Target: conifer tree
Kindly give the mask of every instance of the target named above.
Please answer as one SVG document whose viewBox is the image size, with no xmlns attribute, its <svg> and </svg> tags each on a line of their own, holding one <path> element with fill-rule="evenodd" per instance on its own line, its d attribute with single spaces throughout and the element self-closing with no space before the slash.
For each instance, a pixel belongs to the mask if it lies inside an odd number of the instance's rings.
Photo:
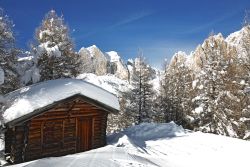
<svg viewBox="0 0 250 167">
<path fill-rule="evenodd" d="M 17 55 L 19 51 L 15 46 L 15 39 L 14 34 L 12 28 L 13 28 L 13 24 L 9 17 L 4 14 L 3 9 L 0 9 L 0 61 L 1 77 L 0 94 L 5 94 L 16 89 L 20 86 L 19 80 L 19 76 L 16 68 L 17 66 Z"/>
<path fill-rule="evenodd" d="M 40 81 L 56 79 L 61 78 L 75 77 L 79 72 L 79 55 L 74 52 L 74 45 L 72 40 L 69 35 L 69 29 L 67 25 L 65 25 L 63 17 L 59 17 L 54 10 L 50 10 L 46 15 L 40 27 L 37 28 L 36 32 L 36 36 L 35 36 L 37 43 L 32 49 L 36 59 L 37 66 L 40 72 L 40 77 L 41 75 Z"/>
<path fill-rule="evenodd" d="M 199 91 L 197 88 L 197 92 L 201 100 L 199 105 L 200 123 L 199 122 L 200 129 L 206 132 L 210 132 L 220 134 L 233 136 L 233 129 L 230 120 L 224 120 L 227 118 L 227 114 L 225 112 L 228 106 L 224 105 L 221 100 L 224 95 L 230 93 L 227 87 L 224 87 L 227 83 L 228 78 L 227 73 L 230 66 L 230 59 L 231 55 L 229 55 L 228 50 L 228 45 L 220 34 L 216 36 L 210 36 L 205 42 L 203 47 L 207 49 L 203 49 L 203 63 L 201 71 L 198 76 L 199 84 Z"/>
<path fill-rule="evenodd" d="M 134 119 L 136 124 L 139 124 L 143 122 L 150 122 L 152 119 L 152 98 L 153 96 L 152 83 L 150 83 L 151 79 L 150 67 L 145 63 L 145 59 L 142 54 L 142 52 L 140 52 L 138 57 L 135 59 L 133 71 L 131 81 L 133 88 L 130 92 L 127 93 L 129 97 L 128 97 L 130 104 L 127 110 L 128 110 L 134 115 Z"/>
<path fill-rule="evenodd" d="M 191 70 L 187 67 L 185 63 L 186 59 L 186 54 L 183 52 L 178 52 L 174 57 L 172 60 L 170 65 L 166 66 L 165 74 L 164 75 L 165 77 L 162 82 L 163 83 L 164 101 L 163 105 L 164 104 L 166 108 L 165 113 L 165 122 L 174 121 L 177 123 L 183 125 L 187 123 L 185 115 L 191 110 L 191 104 L 190 106 L 192 96 L 191 95 L 191 80 L 192 82 L 191 75 Z"/>
</svg>

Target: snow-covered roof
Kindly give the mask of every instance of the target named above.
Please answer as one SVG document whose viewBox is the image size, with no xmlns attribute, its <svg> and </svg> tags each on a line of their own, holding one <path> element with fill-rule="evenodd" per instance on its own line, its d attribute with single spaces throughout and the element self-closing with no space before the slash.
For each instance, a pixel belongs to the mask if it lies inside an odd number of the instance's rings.
<svg viewBox="0 0 250 167">
<path fill-rule="evenodd" d="M 47 106 L 76 95 L 81 95 L 90 99 L 104 106 L 106 106 L 113 111 L 119 111 L 120 107 L 119 105 L 118 98 L 113 94 L 99 87 L 87 82 L 81 80 L 73 79 L 59 79 L 53 80 L 43 82 L 22 88 L 10 93 L 5 95 L 6 103 L 5 108 L 3 112 L 4 123 L 7 123 L 30 114 L 34 111 L 38 110 Z"/>
</svg>

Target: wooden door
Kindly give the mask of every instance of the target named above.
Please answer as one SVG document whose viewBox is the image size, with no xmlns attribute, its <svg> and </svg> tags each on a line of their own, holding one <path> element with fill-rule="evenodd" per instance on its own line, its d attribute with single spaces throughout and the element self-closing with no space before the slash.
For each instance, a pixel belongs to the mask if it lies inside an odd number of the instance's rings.
<svg viewBox="0 0 250 167">
<path fill-rule="evenodd" d="M 86 151 L 91 149 L 92 145 L 92 131 L 93 127 L 92 125 L 93 119 L 90 117 L 82 117 L 78 119 L 78 135 L 79 139 L 78 146 L 78 152 Z"/>
</svg>

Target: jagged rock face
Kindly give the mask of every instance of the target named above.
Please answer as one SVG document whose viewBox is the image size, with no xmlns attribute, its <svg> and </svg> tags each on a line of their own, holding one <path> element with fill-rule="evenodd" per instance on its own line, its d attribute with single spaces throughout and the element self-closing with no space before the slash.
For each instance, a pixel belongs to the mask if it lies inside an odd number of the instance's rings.
<svg viewBox="0 0 250 167">
<path fill-rule="evenodd" d="M 110 61 L 108 72 L 109 70 L 109 73 L 113 74 L 117 77 L 124 80 L 128 80 L 129 78 L 129 72 L 127 67 L 123 62 L 117 52 L 113 51 L 109 51 L 111 52 L 107 52 L 107 56 L 109 57 L 109 63 Z"/>
<path fill-rule="evenodd" d="M 231 34 L 227 37 L 225 41 L 230 45 L 236 48 L 238 55 L 239 56 L 246 59 L 249 59 L 250 49 L 250 25 L 245 27 L 244 27 L 240 30 Z"/>
<path fill-rule="evenodd" d="M 81 73 L 93 73 L 95 72 L 93 62 L 93 60 L 91 56 L 89 51 L 85 48 L 81 48 L 78 53 L 80 55 L 81 63 Z"/>
<path fill-rule="evenodd" d="M 117 77 L 124 80 L 129 80 L 129 72 L 127 66 L 125 65 L 120 57 L 117 52 L 113 51 L 107 52 L 108 53 L 103 53 L 99 48 L 94 45 L 87 48 L 81 48 L 78 53 L 79 54 L 81 59 L 82 73 L 94 73 L 99 76 L 109 74 L 107 73 L 113 74 Z"/>
<path fill-rule="evenodd" d="M 202 45 L 198 45 L 198 46 L 195 51 L 191 53 L 192 54 L 188 56 L 190 57 L 189 59 L 191 63 L 185 63 L 194 71 L 198 71 L 206 64 L 207 60 L 211 58 L 213 56 L 220 56 L 220 58 L 223 58 L 228 59 L 232 56 L 235 56 L 235 53 L 236 51 L 234 46 L 229 45 L 223 37 L 221 33 L 218 34 L 213 36 L 211 36 L 205 40 Z M 218 59 L 218 57 L 215 57 L 215 59 Z M 188 60 L 188 59 L 189 58 L 185 59 Z"/>
<path fill-rule="evenodd" d="M 193 57 L 194 62 L 192 68 L 194 71 L 199 71 L 201 69 L 203 61 L 202 62 L 202 57 L 205 57 L 203 49 L 201 45 L 199 45 L 193 53 L 192 57 Z"/>
<path fill-rule="evenodd" d="M 90 53 L 91 57 L 93 60 L 94 67 L 95 71 L 95 74 L 100 75 L 106 75 L 107 73 L 107 66 L 108 62 L 107 58 L 101 51 L 101 50 L 94 45 L 92 46 L 87 48 L 87 49 Z"/>
<path fill-rule="evenodd" d="M 173 57 L 170 62 L 170 67 L 174 67 L 178 64 L 183 64 L 184 66 L 187 58 L 187 54 L 184 52 L 178 51 L 180 52 L 175 53 Z"/>
<path fill-rule="evenodd" d="M 226 41 L 227 42 L 232 45 L 239 47 L 243 45 L 244 45 L 245 41 L 245 37 L 249 37 L 250 35 L 250 25 L 248 26 L 242 28 L 242 29 L 231 34 L 225 39 Z"/>
<path fill-rule="evenodd" d="M 106 56 L 101 51 L 101 50 L 94 45 L 87 48 L 81 48 L 79 52 L 80 57 L 82 62 L 81 66 L 83 74 L 84 73 L 95 73 L 95 74 L 100 76 L 102 75 L 106 75 L 107 73 L 108 60 Z"/>
</svg>

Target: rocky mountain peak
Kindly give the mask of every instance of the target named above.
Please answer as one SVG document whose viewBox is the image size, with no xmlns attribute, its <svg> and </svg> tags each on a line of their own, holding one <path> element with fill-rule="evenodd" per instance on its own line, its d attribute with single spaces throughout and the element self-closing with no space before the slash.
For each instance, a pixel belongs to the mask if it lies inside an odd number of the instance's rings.
<svg viewBox="0 0 250 167">
<path fill-rule="evenodd" d="M 83 68 L 83 72 L 92 72 L 96 74 L 97 75 L 106 75 L 107 73 L 107 68 L 108 60 L 106 56 L 96 45 L 93 45 L 87 48 L 82 47 L 79 51 L 78 53 L 79 53 L 82 60 Z"/>
<path fill-rule="evenodd" d="M 250 25 L 248 26 L 246 26 L 242 28 L 242 29 L 231 34 L 225 39 L 226 41 L 227 42 L 232 45 L 237 46 L 235 47 L 242 45 L 244 41 L 243 42 L 244 37 L 246 37 L 250 35 Z"/>
<path fill-rule="evenodd" d="M 123 62 L 121 58 L 118 53 L 114 51 L 106 52 L 106 53 L 101 51 L 96 45 L 92 45 L 92 46 L 86 48 L 82 47 L 79 51 L 78 53 L 79 53 L 82 59 L 83 64 L 86 64 L 82 67 L 84 67 L 83 72 L 92 73 L 94 73 L 99 76 L 109 74 L 113 74 L 117 77 L 121 79 L 128 80 L 129 76 L 129 72 L 126 65 Z"/>
<path fill-rule="evenodd" d="M 121 59 L 117 52 L 113 51 L 108 51 L 110 52 L 106 52 L 109 57 L 111 63 L 112 62 L 117 62 L 121 60 Z"/>
<path fill-rule="evenodd" d="M 114 51 L 109 51 L 111 52 L 106 52 L 107 56 L 109 57 L 110 65 L 109 70 L 110 68 L 110 73 L 113 74 L 119 78 L 124 80 L 128 80 L 129 78 L 129 72 L 127 67 L 123 62 L 121 58 L 118 54 L 118 53 Z"/>
<path fill-rule="evenodd" d="M 186 61 L 187 55 L 185 52 L 179 51 L 176 53 L 175 53 L 170 62 L 171 65 L 173 66 L 177 64 L 178 63 L 184 63 Z"/>
</svg>

